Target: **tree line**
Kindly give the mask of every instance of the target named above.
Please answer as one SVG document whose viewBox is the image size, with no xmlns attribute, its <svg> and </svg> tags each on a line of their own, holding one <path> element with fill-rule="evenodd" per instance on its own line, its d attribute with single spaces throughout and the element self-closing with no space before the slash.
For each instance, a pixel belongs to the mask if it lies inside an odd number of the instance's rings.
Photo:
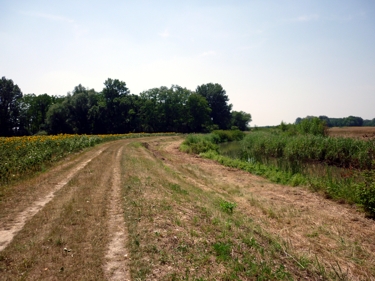
<svg viewBox="0 0 375 281">
<path fill-rule="evenodd" d="M 375 126 L 375 117 L 371 120 L 365 120 L 360 117 L 352 116 L 350 116 L 342 118 L 330 118 L 326 116 L 319 116 L 318 118 L 323 121 L 324 121 L 326 126 L 329 127 L 340 127 L 361 126 Z M 305 119 L 311 119 L 316 118 L 313 116 L 308 116 L 304 118 L 299 117 L 295 120 L 295 124 L 299 124 Z"/>
<path fill-rule="evenodd" d="M 174 84 L 169 88 L 164 86 L 143 91 L 139 95 L 131 94 L 125 82 L 115 79 L 107 79 L 101 92 L 97 92 L 93 89 L 86 88 L 80 84 L 65 96 L 58 96 L 27 94 L 23 95 L 19 87 L 11 79 L 1 78 L 0 85 L 0 136 L 32 135 L 39 133 L 57 134 L 64 133 L 87 134 L 118 134 L 132 132 L 179 132 L 183 133 L 198 132 L 207 132 L 217 129 L 235 129 L 246 130 L 251 119 L 251 114 L 241 111 L 233 111 L 225 90 L 220 84 L 209 83 L 198 86 L 195 92 Z"/>
</svg>

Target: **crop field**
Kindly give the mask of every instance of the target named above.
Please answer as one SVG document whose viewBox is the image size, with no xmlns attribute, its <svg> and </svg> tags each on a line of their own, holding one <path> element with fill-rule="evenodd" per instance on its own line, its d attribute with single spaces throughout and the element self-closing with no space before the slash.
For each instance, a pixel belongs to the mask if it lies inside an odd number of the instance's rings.
<svg viewBox="0 0 375 281">
<path fill-rule="evenodd" d="M 12 181 L 17 180 L 21 177 L 43 170 L 53 163 L 73 153 L 88 147 L 91 147 L 99 143 L 118 139 L 131 138 L 151 135 L 142 133 L 143 134 L 91 135 L 75 135 L 63 134 L 51 136 L 35 136 L 13 137 L 0 137 L 0 169 L 0 186 Z M 0 193 L 1 196 L 1 188 Z"/>
<path fill-rule="evenodd" d="M 337 137 L 338 136 L 343 137 L 358 138 L 367 139 L 371 139 L 375 138 L 375 127 L 341 127 L 343 128 L 337 127 L 333 127 L 335 128 L 329 128 L 328 131 L 328 135 L 331 136 Z"/>
<path fill-rule="evenodd" d="M 180 147 L 185 138 L 177 135 L 141 135 L 129 137 L 122 136 L 112 141 L 100 142 L 91 147 L 65 155 L 51 165 L 46 165 L 42 172 L 37 168 L 38 174 L 30 172 L 21 179 L 3 183 L 7 190 L 0 198 L 0 280 L 190 280 L 197 281 L 220 280 L 373 280 L 375 276 L 375 223 L 354 205 L 340 204 L 306 188 L 277 183 L 243 170 L 222 165 L 215 161 L 181 151 Z M 191 152 L 209 146 L 215 152 L 216 146 L 207 142 L 209 136 L 205 136 L 205 143 L 195 145 Z M 69 151 L 71 146 L 62 143 L 63 135 L 49 142 L 57 141 Z M 71 136 L 71 142 L 79 143 L 78 138 L 89 138 L 89 136 Z M 213 139 L 232 137 L 220 131 Z M 232 134 L 235 140 L 239 135 Z M 190 137 L 193 142 L 198 139 Z"/>
</svg>

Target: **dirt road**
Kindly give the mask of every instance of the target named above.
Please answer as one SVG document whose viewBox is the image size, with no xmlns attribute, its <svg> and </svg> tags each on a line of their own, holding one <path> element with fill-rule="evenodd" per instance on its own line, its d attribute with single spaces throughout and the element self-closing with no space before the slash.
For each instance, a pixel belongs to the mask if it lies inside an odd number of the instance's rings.
<svg viewBox="0 0 375 281">
<path fill-rule="evenodd" d="M 0 280 L 257 280 L 284 279 L 335 280 L 375 280 L 375 223 L 352 207 L 335 203 L 301 188 L 277 185 L 245 172 L 220 166 L 212 161 L 181 153 L 178 149 L 181 137 L 152 137 L 148 138 L 116 141 L 104 144 L 65 160 L 52 169 L 32 179 L 11 187 L 6 198 L 0 201 Z"/>
</svg>

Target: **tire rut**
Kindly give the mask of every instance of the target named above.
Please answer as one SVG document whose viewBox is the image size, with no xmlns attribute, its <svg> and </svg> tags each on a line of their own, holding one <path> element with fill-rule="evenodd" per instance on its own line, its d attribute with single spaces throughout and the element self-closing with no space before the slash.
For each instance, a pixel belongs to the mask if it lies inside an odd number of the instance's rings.
<svg viewBox="0 0 375 281">
<path fill-rule="evenodd" d="M 65 179 L 59 182 L 54 186 L 53 190 L 44 197 L 39 199 L 35 201 L 28 207 L 23 211 L 16 215 L 12 223 L 6 223 L 3 226 L 4 230 L 0 230 L 0 251 L 4 250 L 9 244 L 13 239 L 16 234 L 24 227 L 25 223 L 29 220 L 36 214 L 48 203 L 55 197 L 56 192 L 66 185 L 71 179 L 91 161 L 98 156 L 103 152 L 104 148 L 102 148 L 93 155 L 90 158 L 79 163 L 67 174 Z"/>
<path fill-rule="evenodd" d="M 121 202 L 121 169 L 120 165 L 123 148 L 122 146 L 117 152 L 113 171 L 112 184 L 108 212 L 108 224 L 109 242 L 106 253 L 104 269 L 106 277 L 110 280 L 118 281 L 116 280 L 130 281 L 130 276 L 127 262 L 128 254 L 125 246 L 127 243 L 128 239 Z"/>
</svg>

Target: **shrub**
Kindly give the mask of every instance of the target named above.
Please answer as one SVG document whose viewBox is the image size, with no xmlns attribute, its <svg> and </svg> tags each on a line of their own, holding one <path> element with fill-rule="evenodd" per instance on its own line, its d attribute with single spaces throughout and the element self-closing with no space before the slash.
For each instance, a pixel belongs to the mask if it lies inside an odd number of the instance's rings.
<svg viewBox="0 0 375 281">
<path fill-rule="evenodd" d="M 360 184 L 359 182 L 357 190 L 359 199 L 361 204 L 363 205 L 364 209 L 367 213 L 373 217 L 375 217 L 375 170 L 361 172 L 364 180 Z"/>
<path fill-rule="evenodd" d="M 180 148 L 183 152 L 198 154 L 206 152 L 212 150 L 217 152 L 219 148 L 216 144 L 211 141 L 210 136 L 211 135 L 188 135 L 185 140 L 182 144 Z"/>
<path fill-rule="evenodd" d="M 297 127 L 298 132 L 302 134 L 308 134 L 324 136 L 326 135 L 326 128 L 325 122 L 316 117 L 313 118 L 307 118 L 303 119 L 300 123 L 296 125 Z"/>
</svg>

